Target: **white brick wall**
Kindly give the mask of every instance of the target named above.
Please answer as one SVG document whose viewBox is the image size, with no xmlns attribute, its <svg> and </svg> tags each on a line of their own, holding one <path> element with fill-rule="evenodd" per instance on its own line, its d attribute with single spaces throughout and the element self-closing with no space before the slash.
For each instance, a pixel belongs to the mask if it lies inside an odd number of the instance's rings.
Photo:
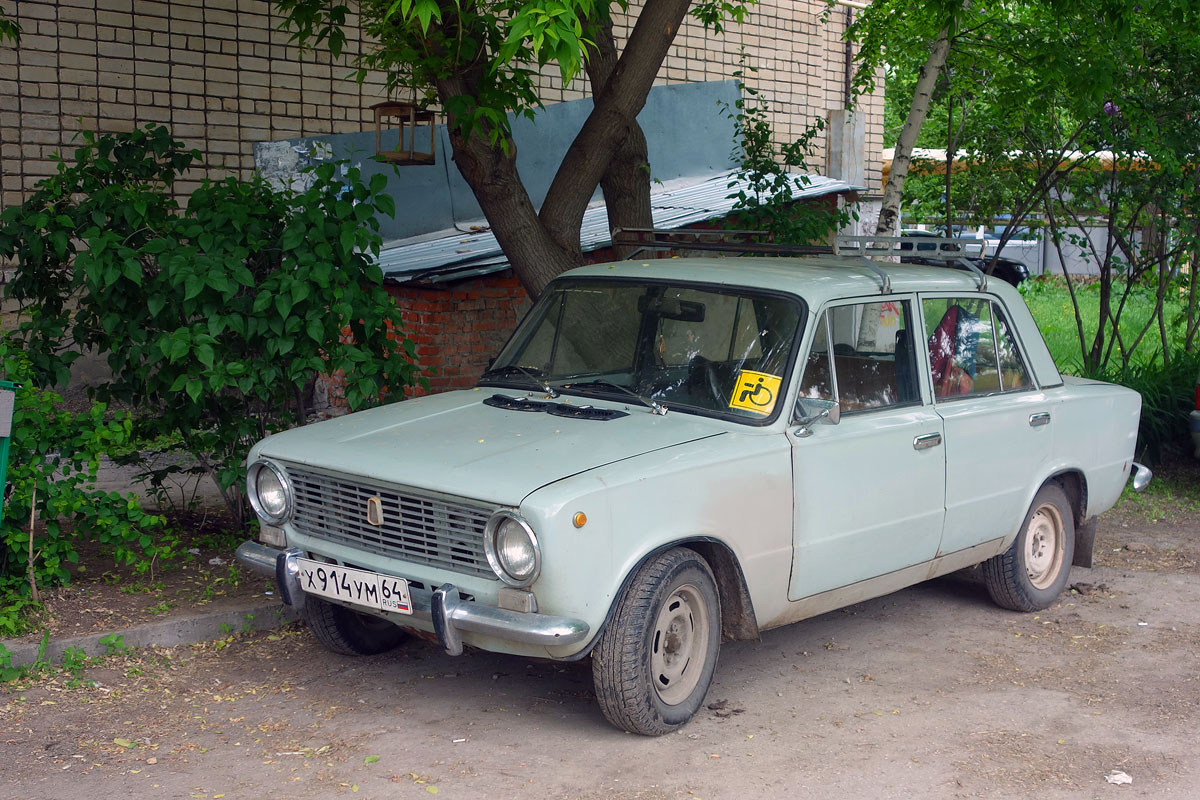
<svg viewBox="0 0 1200 800">
<path fill-rule="evenodd" d="M 278 28 L 282 19 L 264 0 L 2 0 L 0 6 L 23 27 L 21 45 L 0 44 L 0 207 L 18 203 L 37 181 L 54 171 L 51 153 L 70 149 L 76 130 L 122 131 L 152 121 L 169 125 L 175 136 L 203 153 L 203 164 L 180 189 L 188 192 L 202 176 L 244 175 L 253 167 L 253 142 L 370 129 L 370 105 L 384 98 L 383 79 L 375 74 L 359 85 L 344 63 L 334 63 L 328 54 L 301 53 Z M 661 84 L 730 79 L 745 46 L 746 64 L 759 70 L 745 77 L 771 103 L 774 128 L 780 137 L 796 137 L 811 120 L 841 106 L 844 75 L 843 14 L 835 13 L 827 26 L 819 22 L 825 4 L 819 0 L 761 0 L 744 26 L 730 25 L 722 36 L 714 36 L 689 17 L 657 78 Z M 878 186 L 882 95 L 867 100 L 868 183 Z M 546 103 L 579 99 L 590 90 L 585 78 L 564 90 L 555 68 L 542 76 Z M 627 36 L 641 2 L 633 0 L 628 17 L 617 21 L 618 38 Z M 363 45 L 351 26 L 348 50 L 353 53 Z M 816 169 L 824 170 L 823 148 L 813 162 Z"/>
</svg>

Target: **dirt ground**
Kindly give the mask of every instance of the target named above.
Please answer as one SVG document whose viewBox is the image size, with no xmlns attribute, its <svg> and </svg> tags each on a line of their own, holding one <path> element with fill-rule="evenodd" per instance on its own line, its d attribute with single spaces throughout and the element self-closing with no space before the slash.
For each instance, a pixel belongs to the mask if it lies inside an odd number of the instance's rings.
<svg viewBox="0 0 1200 800">
<path fill-rule="evenodd" d="M 56 638 L 117 631 L 151 621 L 166 620 L 198 611 L 240 607 L 249 599 L 274 594 L 274 581 L 251 573 L 236 563 L 232 551 L 242 537 L 232 537 L 220 529 L 228 524 L 224 514 L 217 514 L 213 523 L 206 522 L 204 509 L 189 516 L 194 522 L 176 522 L 189 527 L 190 537 L 180 544 L 178 555 L 168 564 L 157 564 L 153 570 L 140 571 L 114 563 L 113 557 L 103 555 L 94 543 L 82 542 L 80 564 L 69 566 L 73 576 L 69 585 L 43 591 L 41 612 L 33 629 L 20 640 L 36 643 L 46 631 Z"/>
<path fill-rule="evenodd" d="M 763 635 L 761 642 L 725 644 L 706 708 L 684 730 L 655 740 L 609 728 L 594 703 L 588 662 L 563 665 L 471 652 L 453 659 L 426 642 L 412 641 L 382 658 L 352 659 L 325 653 L 302 627 L 197 646 L 112 657 L 73 680 L 65 674 L 0 691 L 0 797 L 76 800 L 80 795 L 203 798 L 289 797 L 636 798 L 1012 798 L 1198 797 L 1200 684 L 1196 668 L 1200 642 L 1200 508 L 1148 496 L 1125 504 L 1101 522 L 1095 568 L 1073 572 L 1074 590 L 1048 611 L 1026 616 L 996 609 L 971 570 Z M 1105 781 L 1116 770 L 1133 778 L 1129 786 Z"/>
</svg>

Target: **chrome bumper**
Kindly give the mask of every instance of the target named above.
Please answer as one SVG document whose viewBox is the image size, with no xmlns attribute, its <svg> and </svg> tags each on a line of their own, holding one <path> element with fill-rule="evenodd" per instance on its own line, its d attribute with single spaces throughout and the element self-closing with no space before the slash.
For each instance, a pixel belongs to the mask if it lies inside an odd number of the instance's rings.
<svg viewBox="0 0 1200 800">
<path fill-rule="evenodd" d="M 569 645 L 585 640 L 590 626 L 581 620 L 544 614 L 512 611 L 461 599 L 455 586 L 448 583 L 433 591 L 410 587 L 413 615 L 389 615 L 389 619 L 401 624 L 412 618 L 426 622 L 431 626 L 441 646 L 451 655 L 460 655 L 463 649 L 461 632 L 468 631 L 511 641 L 547 646 Z M 274 578 L 284 604 L 303 610 L 306 596 L 300 585 L 297 558 L 305 557 L 303 551 L 295 548 L 281 550 L 253 541 L 246 541 L 238 547 L 235 553 L 237 560 L 258 574 Z"/>
<path fill-rule="evenodd" d="M 1153 474 L 1149 468 L 1137 462 L 1133 462 L 1132 467 L 1132 486 L 1135 491 L 1140 492 L 1146 488 L 1152 479 Z"/>
</svg>

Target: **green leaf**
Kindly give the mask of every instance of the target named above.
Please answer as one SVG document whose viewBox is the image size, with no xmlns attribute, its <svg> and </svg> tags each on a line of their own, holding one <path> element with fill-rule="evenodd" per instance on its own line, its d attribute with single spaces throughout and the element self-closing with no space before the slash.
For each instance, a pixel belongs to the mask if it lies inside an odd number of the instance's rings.
<svg viewBox="0 0 1200 800">
<path fill-rule="evenodd" d="M 378 194 L 374 199 L 375 207 L 377 211 L 391 218 L 395 218 L 395 200 L 391 195 L 383 194 Z"/>
<path fill-rule="evenodd" d="M 170 351 L 168 355 L 171 362 L 175 362 L 185 357 L 188 353 L 190 349 L 190 342 L 185 335 L 173 337 L 170 342 Z"/>
<path fill-rule="evenodd" d="M 195 274 L 187 275 L 185 282 L 185 290 L 184 299 L 185 301 L 193 299 L 204 290 L 205 282 L 203 278 Z"/>
<path fill-rule="evenodd" d="M 296 249 L 303 241 L 305 237 L 305 232 L 300 226 L 292 226 L 287 229 L 282 236 L 280 242 L 281 249 L 285 251 Z"/>
<path fill-rule="evenodd" d="M 195 350 L 196 357 L 205 367 L 212 368 L 214 361 L 214 351 L 212 346 L 208 344 L 200 344 Z"/>
<path fill-rule="evenodd" d="M 324 326 L 321 320 L 316 318 L 310 318 L 306 324 L 306 331 L 309 338 L 318 343 L 323 343 L 324 339 Z"/>
</svg>

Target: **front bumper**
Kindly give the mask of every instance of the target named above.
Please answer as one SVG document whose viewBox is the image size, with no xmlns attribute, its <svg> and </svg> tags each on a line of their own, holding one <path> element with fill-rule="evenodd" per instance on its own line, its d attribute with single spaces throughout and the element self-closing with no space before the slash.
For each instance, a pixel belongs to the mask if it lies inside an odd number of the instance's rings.
<svg viewBox="0 0 1200 800">
<path fill-rule="evenodd" d="M 413 615 L 389 615 L 389 619 L 403 625 L 408 618 L 423 621 L 429 625 L 448 654 L 459 655 L 463 649 L 461 634 L 465 631 L 521 643 L 548 646 L 571 645 L 584 640 L 590 631 L 589 625 L 582 620 L 539 613 L 526 613 L 502 609 L 462 599 L 455 585 L 447 583 L 433 591 L 410 587 Z M 298 558 L 305 557 L 303 551 L 295 548 L 284 550 L 267 546 L 255 541 L 246 541 L 236 549 L 236 559 L 256 573 L 275 578 L 281 599 L 286 604 L 303 610 L 306 596 L 300 585 Z"/>
</svg>

